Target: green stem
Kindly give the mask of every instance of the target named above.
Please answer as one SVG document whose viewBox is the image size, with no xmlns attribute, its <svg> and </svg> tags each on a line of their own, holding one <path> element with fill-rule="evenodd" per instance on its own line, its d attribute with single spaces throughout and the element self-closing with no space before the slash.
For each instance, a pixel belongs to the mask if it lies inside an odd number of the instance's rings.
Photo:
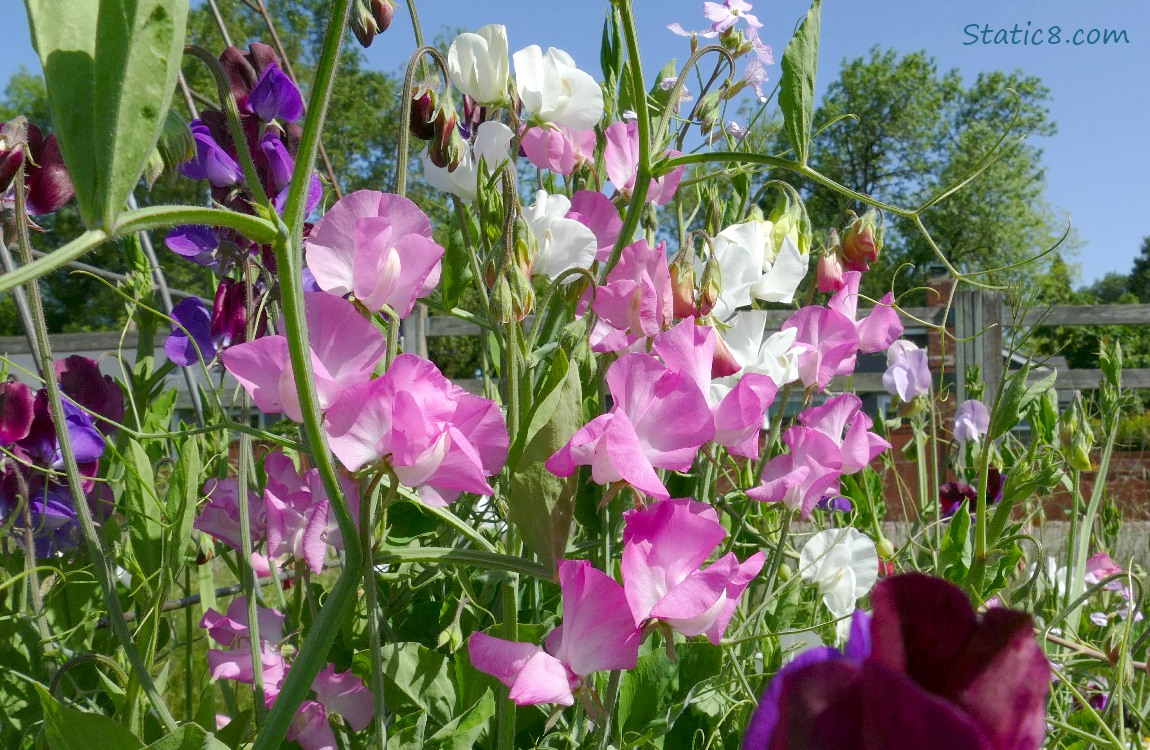
<svg viewBox="0 0 1150 750">
<path fill-rule="evenodd" d="M 374 712 L 372 721 L 377 739 L 376 746 L 383 748 L 387 746 L 387 731 L 385 718 L 384 671 L 379 621 L 380 615 L 379 609 L 375 562 L 371 553 L 373 543 L 372 534 L 375 524 L 372 511 L 376 482 L 360 500 L 360 546 L 365 551 L 363 571 L 369 642 L 369 650 L 372 666 L 371 679 L 374 702 Z M 389 484 L 388 493 L 381 505 L 382 528 L 381 539 L 387 538 L 386 519 L 387 510 L 398 494 L 399 481 L 394 472 L 388 470 Z"/>
<path fill-rule="evenodd" d="M 518 576 L 512 575 L 504 585 L 502 593 L 503 617 L 503 637 L 508 641 L 518 641 Z M 502 750 L 514 750 L 515 746 L 516 724 L 516 704 L 508 698 L 499 701 L 497 717 L 498 747 Z"/>
<path fill-rule="evenodd" d="M 604 708 L 599 746 L 599 750 L 607 750 L 610 746 L 611 731 L 610 731 L 612 719 L 618 698 L 622 672 L 621 670 L 612 670 L 610 674 L 606 691 L 606 701 Z"/>
<path fill-rule="evenodd" d="M 333 586 L 300 649 L 278 697 L 251 750 L 272 750 L 278 748 L 299 706 L 308 694 L 313 681 L 325 662 L 345 614 L 355 601 L 363 560 L 354 521 L 333 465 L 317 402 L 304 310 L 302 286 L 302 230 L 306 212 L 306 197 L 335 77 L 340 49 L 350 9 L 350 0 L 333 1 L 313 86 L 284 215 L 288 230 L 274 244 L 281 288 L 283 318 L 303 421 L 304 433 L 328 495 L 345 545 L 345 568 Z"/>
<path fill-rule="evenodd" d="M 475 567 L 487 570 L 498 570 L 525 575 L 544 580 L 553 580 L 552 571 L 547 567 L 521 557 L 477 550 L 445 547 L 410 547 L 396 548 L 384 546 L 374 554 L 375 564 L 433 563 Z"/>
<path fill-rule="evenodd" d="M 177 724 L 150 675 L 142 657 L 133 640 L 116 591 L 114 578 L 109 566 L 109 559 L 103 548 L 87 501 L 71 441 L 64 427 L 66 423 L 61 391 L 56 377 L 42 299 L 35 274 L 28 278 L 27 290 L 30 304 L 30 310 L 41 359 L 40 370 L 47 375 L 44 380 L 52 421 L 56 426 L 69 489 L 90 560 L 96 574 L 107 608 L 112 629 L 156 714 L 168 733 L 176 730 Z M 24 170 L 22 165 L 16 176 L 16 214 L 19 227 L 18 239 L 25 270 L 32 265 L 31 244 L 27 234 Z M 5 276 L 18 275 L 19 271 Z"/>
</svg>

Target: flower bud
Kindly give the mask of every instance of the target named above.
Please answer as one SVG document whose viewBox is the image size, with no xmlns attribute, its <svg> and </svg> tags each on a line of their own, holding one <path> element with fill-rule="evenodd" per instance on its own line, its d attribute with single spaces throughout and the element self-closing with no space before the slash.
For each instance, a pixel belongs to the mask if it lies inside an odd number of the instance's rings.
<svg viewBox="0 0 1150 750">
<path fill-rule="evenodd" d="M 450 172 L 457 168 L 467 151 L 467 146 L 460 135 L 457 128 L 454 109 L 449 105 L 438 110 L 434 125 L 434 135 L 428 147 L 428 154 L 431 161 L 435 166 L 446 169 Z"/>
<path fill-rule="evenodd" d="M 878 213 L 871 208 L 861 218 L 852 214 L 852 220 L 844 231 L 841 244 L 846 270 L 869 271 L 869 264 L 876 261 L 882 248 L 882 228 L 878 221 Z"/>
<path fill-rule="evenodd" d="M 742 369 L 742 365 L 734 356 L 724 341 L 722 336 L 715 336 L 715 348 L 712 362 L 711 375 L 712 379 L 736 374 Z"/>
<path fill-rule="evenodd" d="M 718 300 L 722 289 L 721 273 L 718 261 L 713 256 L 705 263 L 701 284 L 698 303 L 698 310 L 700 315 L 708 315 L 714 307 Z"/>
<path fill-rule="evenodd" d="M 393 19 L 395 5 L 389 0 L 357 0 L 357 7 L 350 20 L 350 26 L 358 41 L 363 48 L 368 48 L 376 35 L 385 32 L 389 27 Z"/>
<path fill-rule="evenodd" d="M 530 276 L 517 266 L 512 266 L 508 274 L 512 305 L 512 312 L 515 321 L 522 321 L 533 310 L 535 299 L 535 292 L 530 280 Z"/>
<path fill-rule="evenodd" d="M 1094 441 L 1094 435 L 1079 398 L 1076 398 L 1063 416 L 1060 426 L 1059 435 L 1062 449 L 1067 461 L 1071 467 L 1080 471 L 1091 471 L 1095 469 L 1090 456 Z"/>
<path fill-rule="evenodd" d="M 804 211 L 802 206 L 797 200 L 793 201 L 788 197 L 783 197 L 771 213 L 769 218 L 772 223 L 770 237 L 773 248 L 773 255 L 777 257 L 784 240 L 789 237 L 802 255 L 807 256 L 810 252 L 812 241 L 812 233 L 809 220 Z"/>
<path fill-rule="evenodd" d="M 695 273 L 693 253 L 688 248 L 684 248 L 676 257 L 669 269 L 672 287 L 673 305 L 673 315 L 677 318 L 683 318 L 695 316 L 698 312 L 695 303 Z"/>
<path fill-rule="evenodd" d="M 27 141 L 26 121 L 23 117 L 19 117 L 0 124 L 0 195 L 6 193 L 11 186 L 23 160 L 25 146 Z"/>
<path fill-rule="evenodd" d="M 534 261 L 537 254 L 537 241 L 528 223 L 520 216 L 515 220 L 513 229 L 514 264 L 529 278 L 532 274 Z"/>
<path fill-rule="evenodd" d="M 437 91 L 433 85 L 427 84 L 418 84 L 414 89 L 412 95 L 412 107 L 409 119 L 409 126 L 410 132 L 414 137 L 424 141 L 431 141 L 435 136 L 436 131 L 435 126 L 437 111 Z"/>
<path fill-rule="evenodd" d="M 893 544 L 887 537 L 881 537 L 875 546 L 881 559 L 886 560 L 890 560 L 895 555 L 895 549 Z"/>
<path fill-rule="evenodd" d="M 819 292 L 832 293 L 841 290 L 844 285 L 843 274 L 844 270 L 839 239 L 836 231 L 831 228 L 831 233 L 821 255 L 817 268 L 817 287 Z"/>
</svg>

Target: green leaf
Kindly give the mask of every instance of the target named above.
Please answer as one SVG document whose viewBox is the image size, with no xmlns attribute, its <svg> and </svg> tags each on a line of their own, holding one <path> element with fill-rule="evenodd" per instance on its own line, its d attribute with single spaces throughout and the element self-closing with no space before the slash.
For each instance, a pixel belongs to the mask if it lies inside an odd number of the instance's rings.
<svg viewBox="0 0 1150 750">
<path fill-rule="evenodd" d="M 785 128 L 799 162 L 805 165 L 808 159 L 814 107 L 820 26 L 821 0 L 815 0 L 806 17 L 785 49 L 782 60 L 778 103 L 783 115 Z"/>
<path fill-rule="evenodd" d="M 147 746 L 147 750 L 229 750 L 228 746 L 196 724 L 188 724 L 181 727 L 171 734 Z"/>
<path fill-rule="evenodd" d="M 45 738 L 51 750 L 91 750 L 95 744 L 102 750 L 142 750 L 144 746 L 141 740 L 115 721 L 100 714 L 78 711 L 61 704 L 53 698 L 43 686 L 36 684 L 43 713 Z"/>
<path fill-rule="evenodd" d="M 939 556 L 939 567 L 944 578 L 954 582 L 965 581 L 972 559 L 973 550 L 970 532 L 971 524 L 971 515 L 967 502 L 960 504 L 952 518 L 942 541 Z"/>
<path fill-rule="evenodd" d="M 640 656 L 635 669 L 627 671 L 623 676 L 618 704 L 619 720 L 625 732 L 638 732 L 648 740 L 666 734 L 691 701 L 696 690 L 706 681 L 721 674 L 723 657 L 722 648 L 705 642 L 692 642 L 676 645 L 676 660 L 672 661 L 662 648 L 653 649 Z"/>
<path fill-rule="evenodd" d="M 124 514 L 127 518 L 129 537 L 133 553 L 141 571 L 148 575 L 158 572 L 163 567 L 162 544 L 164 530 L 161 521 L 163 509 L 156 491 L 156 484 L 150 458 L 138 442 L 129 438 L 126 443 L 123 506 Z"/>
<path fill-rule="evenodd" d="M 400 716 L 421 711 L 428 714 L 438 725 L 445 725 L 455 717 L 456 693 L 445 655 L 428 649 L 417 642 L 388 643 L 383 647 L 382 662 L 385 680 L 385 699 L 390 711 Z M 371 667 L 369 655 L 361 652 L 355 656 L 356 674 L 370 674 Z"/>
<path fill-rule="evenodd" d="M 488 688 L 477 702 L 462 715 L 445 725 L 427 740 L 431 747 L 447 750 L 469 750 L 474 746 L 477 739 L 495 712 L 495 702 L 492 692 Z"/>
<path fill-rule="evenodd" d="M 43 66 L 49 103 L 61 151 L 73 183 L 83 220 L 88 227 L 112 231 L 130 193 L 135 188 L 163 129 L 181 63 L 189 4 L 183 0 L 72 0 L 64 5 L 57 0 L 25 0 L 33 41 Z"/>
<path fill-rule="evenodd" d="M 180 447 L 165 499 L 166 517 L 169 523 L 168 533 L 164 545 L 165 568 L 170 581 L 175 580 L 185 561 L 185 550 L 192 540 L 192 528 L 195 518 L 199 493 L 202 464 L 196 436 L 189 436 Z"/>
<path fill-rule="evenodd" d="M 253 710 L 249 709 L 240 712 L 226 725 L 217 732 L 217 738 L 232 750 L 238 750 L 246 735 L 253 716 Z"/>
<path fill-rule="evenodd" d="M 582 392 L 578 368 L 573 366 L 561 350 L 555 354 L 537 400 L 527 418 L 527 424 L 510 455 L 508 464 L 515 467 L 507 496 L 510 520 L 519 528 L 525 544 L 538 555 L 542 564 L 551 567 L 564 555 L 573 519 L 576 479 L 557 477 L 545 468 L 545 461 L 566 444 L 582 424 Z"/>
<path fill-rule="evenodd" d="M 989 441 L 995 440 L 1010 431 L 1021 420 L 1021 407 L 1023 399 L 1027 392 L 1026 381 L 1030 371 L 1029 361 L 1010 376 L 996 405 L 992 415 L 987 437 Z"/>
</svg>

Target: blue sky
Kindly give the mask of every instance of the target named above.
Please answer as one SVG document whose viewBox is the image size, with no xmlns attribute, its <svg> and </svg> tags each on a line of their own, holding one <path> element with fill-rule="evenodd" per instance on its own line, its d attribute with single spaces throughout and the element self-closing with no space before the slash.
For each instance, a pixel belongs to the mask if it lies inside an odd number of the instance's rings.
<svg viewBox="0 0 1150 750">
<path fill-rule="evenodd" d="M 1147 180 L 1150 173 L 1150 153 L 1145 136 L 1150 116 L 1150 4 L 1142 0 L 1108 0 L 1103 4 L 1062 0 L 969 0 L 942 3 L 917 0 L 874 0 L 865 4 L 826 0 L 824 10 L 819 92 L 834 78 L 843 59 L 863 55 L 876 44 L 904 51 L 925 50 L 936 58 L 941 69 L 959 68 L 969 81 L 981 70 L 1019 70 L 1041 77 L 1051 91 L 1051 109 L 1060 133 L 1034 141 L 1044 150 L 1049 202 L 1071 221 L 1085 244 L 1076 257 L 1085 283 L 1112 271 L 1128 272 L 1144 236 L 1150 235 Z M 442 28 L 474 28 L 494 21 L 507 25 L 512 51 L 532 43 L 563 48 L 587 71 L 599 74 L 598 49 L 607 0 L 561 0 L 460 2 L 453 0 L 418 2 L 424 32 L 430 39 Z M 704 28 L 700 0 L 634 0 L 639 18 L 640 50 L 652 73 L 673 56 L 681 62 L 688 56 L 687 43 L 664 29 L 675 20 L 690 28 Z M 764 24 L 762 34 L 779 58 L 792 30 L 809 5 L 803 0 L 761 0 L 753 10 Z M 415 45 L 403 2 L 391 29 L 367 51 L 371 66 L 387 70 L 401 70 Z M 0 76 L 5 79 L 21 66 L 35 69 L 38 64 L 18 14 L 9 14 L 10 23 L 0 25 Z M 1024 32 L 1060 27 L 1062 44 L 1028 44 L 1020 32 L 1016 44 L 981 44 L 983 27 L 1012 29 L 1016 24 Z M 1089 45 L 1091 29 L 1125 31 L 1128 43 Z M 777 65 L 770 70 L 772 80 L 780 73 Z M 1072 36 L 1082 28 L 1078 45 Z"/>
</svg>

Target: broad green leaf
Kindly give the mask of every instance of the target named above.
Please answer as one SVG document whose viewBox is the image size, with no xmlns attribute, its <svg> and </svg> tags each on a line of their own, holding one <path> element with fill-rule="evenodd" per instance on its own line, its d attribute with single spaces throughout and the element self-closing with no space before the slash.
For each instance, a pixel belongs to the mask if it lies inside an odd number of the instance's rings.
<svg viewBox="0 0 1150 750">
<path fill-rule="evenodd" d="M 50 108 L 60 147 L 73 184 L 83 220 L 88 227 L 112 230 L 129 194 L 136 187 L 163 128 L 179 72 L 189 6 L 186 0 L 69 0 L 25 0 L 33 41 L 43 66 Z"/>
<path fill-rule="evenodd" d="M 972 545 L 970 536 L 971 514 L 967 503 L 963 502 L 954 514 L 942 540 L 939 556 L 939 570 L 946 579 L 955 582 L 964 582 L 972 560 Z"/>
<path fill-rule="evenodd" d="M 445 725 L 428 739 L 429 746 L 449 750 L 470 750 L 478 737 L 495 712 L 495 702 L 492 692 L 488 688 L 479 700 L 462 715 Z"/>
<path fill-rule="evenodd" d="M 400 715 L 423 711 L 438 725 L 444 725 L 450 722 L 454 716 L 456 705 L 456 692 L 449 670 L 446 656 L 413 642 L 387 644 L 383 647 L 382 662 L 385 679 L 385 699 L 390 711 Z M 355 656 L 357 674 L 370 674 L 370 660 L 365 652 Z"/>
<path fill-rule="evenodd" d="M 1010 431 L 1021 419 L 1021 407 L 1023 399 L 1027 392 L 1026 381 L 1030 371 L 1030 366 L 1029 362 L 1011 374 L 1003 389 L 1001 397 L 996 404 L 992 415 L 987 437 L 989 441 L 995 440 Z"/>
<path fill-rule="evenodd" d="M 651 648 L 639 657 L 636 668 L 625 673 L 622 680 L 618 704 L 618 717 L 625 733 L 639 733 L 648 740 L 665 734 L 690 702 L 697 689 L 706 681 L 719 675 L 722 671 L 723 654 L 721 648 L 705 642 L 676 644 L 676 660 L 672 661 L 661 647 Z"/>
<path fill-rule="evenodd" d="M 141 570 L 148 575 L 160 572 L 163 564 L 162 553 L 163 527 L 162 523 L 163 507 L 158 496 L 151 461 L 144 449 L 137 441 L 128 438 L 124 458 L 125 463 L 123 511 L 127 519 L 130 540 L 134 556 Z"/>
<path fill-rule="evenodd" d="M 100 714 L 79 711 L 60 704 L 43 686 L 37 684 L 44 721 L 44 731 L 47 746 L 55 750 L 90 750 L 94 747 L 104 750 L 142 750 L 144 746 L 142 741 L 114 720 Z"/>
<path fill-rule="evenodd" d="M 171 734 L 147 746 L 147 750 L 229 750 L 228 746 L 196 724 L 186 724 Z"/>
<path fill-rule="evenodd" d="M 798 161 L 805 165 L 808 159 L 815 99 L 815 82 L 817 70 L 820 26 L 821 0 L 815 0 L 806 17 L 785 49 L 782 60 L 778 103 L 784 119 L 784 125 Z"/>
<path fill-rule="evenodd" d="M 508 464 L 514 467 L 508 498 L 510 520 L 519 528 L 525 544 L 538 555 L 542 564 L 552 566 L 564 554 L 573 520 L 575 480 L 557 477 L 545 468 L 545 462 L 572 437 L 582 424 L 581 385 L 577 366 L 573 367 L 563 352 L 559 351 L 555 355 L 538 399 L 528 417 L 522 440 L 518 440 Z"/>
</svg>

